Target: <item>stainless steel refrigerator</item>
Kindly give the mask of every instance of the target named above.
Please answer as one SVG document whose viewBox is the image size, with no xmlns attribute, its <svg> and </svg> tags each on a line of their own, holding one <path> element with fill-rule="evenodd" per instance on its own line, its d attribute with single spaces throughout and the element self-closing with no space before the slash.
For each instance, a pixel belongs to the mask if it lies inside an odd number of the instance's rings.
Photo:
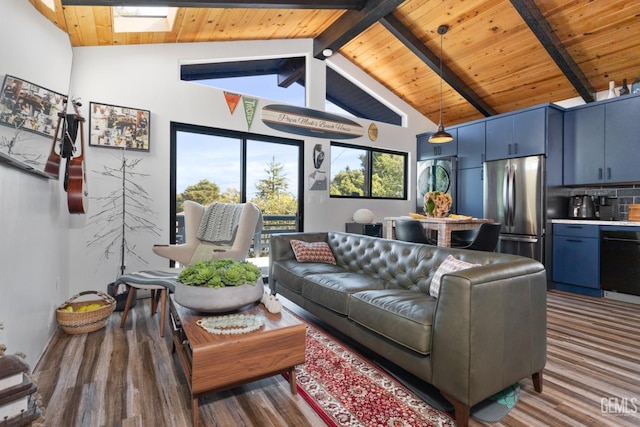
<svg viewBox="0 0 640 427">
<path fill-rule="evenodd" d="M 544 263 L 545 189 L 545 156 L 526 157 L 486 162 L 484 170 L 484 207 L 483 216 L 502 223 L 500 238 L 497 252 L 515 254 L 533 258 Z"/>
</svg>

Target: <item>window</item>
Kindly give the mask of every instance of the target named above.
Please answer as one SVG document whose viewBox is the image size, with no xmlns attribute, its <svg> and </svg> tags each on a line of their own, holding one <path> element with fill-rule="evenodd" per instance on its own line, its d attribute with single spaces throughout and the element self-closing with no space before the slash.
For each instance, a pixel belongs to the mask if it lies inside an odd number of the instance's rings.
<svg viewBox="0 0 640 427">
<path fill-rule="evenodd" d="M 141 7 L 113 6 L 113 23 L 115 32 L 150 32 L 154 31 L 163 32 L 167 32 L 171 31 L 177 14 L 177 8 L 171 7 Z"/>
<path fill-rule="evenodd" d="M 407 174 L 408 154 L 386 150 L 374 149 L 341 143 L 331 142 L 331 176 L 330 197 L 358 197 L 384 199 L 407 199 Z"/>
<path fill-rule="evenodd" d="M 237 61 L 217 63 L 197 64 L 187 64 L 181 65 L 181 80 L 193 82 L 233 92 L 250 95 L 301 106 L 305 105 L 305 87 L 295 82 L 282 86 L 278 83 L 280 79 L 287 75 L 290 63 L 304 63 L 305 59 L 301 58 L 280 58 L 245 61 Z"/>
</svg>

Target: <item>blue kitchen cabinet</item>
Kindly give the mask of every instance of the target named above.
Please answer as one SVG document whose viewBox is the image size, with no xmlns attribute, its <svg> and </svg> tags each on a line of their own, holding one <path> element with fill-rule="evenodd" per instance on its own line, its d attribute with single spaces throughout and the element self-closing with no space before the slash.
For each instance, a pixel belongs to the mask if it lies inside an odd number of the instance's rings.
<svg viewBox="0 0 640 427">
<path fill-rule="evenodd" d="M 458 169 L 478 168 L 483 166 L 485 158 L 486 123 L 483 121 L 457 127 L 457 163 Z"/>
<path fill-rule="evenodd" d="M 592 104 L 587 107 L 565 111 L 563 181 L 565 185 L 583 184 L 599 182 L 603 182 L 604 176 L 605 108 L 603 104 Z"/>
<path fill-rule="evenodd" d="M 620 98 L 618 102 L 612 102 L 605 104 L 605 146 L 604 154 L 605 164 L 604 177 L 607 182 L 634 182 L 640 180 L 640 169 L 637 164 L 640 157 L 640 96 Z"/>
<path fill-rule="evenodd" d="M 434 133 L 432 132 L 417 135 L 417 161 L 440 157 L 457 156 L 457 130 L 453 128 L 445 130 L 453 136 L 453 141 L 446 143 L 433 144 L 428 141 L 429 137 Z"/>
<path fill-rule="evenodd" d="M 595 225 L 575 224 L 553 224 L 553 279 L 556 289 L 590 296 L 601 297 L 602 293 L 600 286 L 600 249 L 599 226 Z"/>
<path fill-rule="evenodd" d="M 640 169 L 637 165 L 637 160 L 640 156 L 640 145 L 638 140 L 640 133 L 640 95 L 629 95 L 569 110 L 565 114 L 564 149 L 564 185 L 575 185 L 632 182 L 640 181 Z"/>
<path fill-rule="evenodd" d="M 486 120 L 486 161 L 544 154 L 546 153 L 547 135 L 547 115 L 548 107 L 540 107 Z"/>
<path fill-rule="evenodd" d="M 457 175 L 458 177 L 458 182 L 456 194 L 456 213 L 479 218 L 483 218 L 483 167 L 458 169 Z"/>
</svg>

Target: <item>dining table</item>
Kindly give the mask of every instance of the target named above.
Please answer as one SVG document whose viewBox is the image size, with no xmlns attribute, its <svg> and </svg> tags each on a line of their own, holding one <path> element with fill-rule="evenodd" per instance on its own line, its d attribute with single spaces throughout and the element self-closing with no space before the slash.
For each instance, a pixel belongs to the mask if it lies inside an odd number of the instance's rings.
<svg viewBox="0 0 640 427">
<path fill-rule="evenodd" d="M 451 247 L 451 231 L 470 230 L 479 228 L 482 223 L 493 223 L 494 219 L 474 218 L 456 218 L 444 217 L 438 218 L 434 217 L 418 218 L 420 219 L 405 216 L 399 217 L 385 217 L 384 237 L 388 239 L 396 239 L 395 234 L 395 219 L 412 219 L 421 223 L 426 230 L 437 230 L 437 246 L 447 247 Z"/>
</svg>

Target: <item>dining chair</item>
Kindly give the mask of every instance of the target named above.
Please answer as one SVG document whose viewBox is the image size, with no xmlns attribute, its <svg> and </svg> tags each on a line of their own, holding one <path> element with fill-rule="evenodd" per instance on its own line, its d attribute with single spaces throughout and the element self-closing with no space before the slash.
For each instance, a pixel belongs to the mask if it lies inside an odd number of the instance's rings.
<svg viewBox="0 0 640 427">
<path fill-rule="evenodd" d="M 472 241 L 465 245 L 454 245 L 452 241 L 452 247 L 473 250 L 493 252 L 496 248 L 499 240 L 499 236 L 501 227 L 501 223 L 483 223 L 478 229 Z"/>
<path fill-rule="evenodd" d="M 458 247 L 467 246 L 471 244 L 475 237 L 478 231 L 478 228 L 474 229 L 468 230 L 457 230 L 451 231 L 451 247 Z"/>
<path fill-rule="evenodd" d="M 397 240 L 416 243 L 435 245 L 436 241 L 427 236 L 426 231 L 422 224 L 419 221 L 411 219 L 395 219 L 395 235 Z"/>
</svg>

